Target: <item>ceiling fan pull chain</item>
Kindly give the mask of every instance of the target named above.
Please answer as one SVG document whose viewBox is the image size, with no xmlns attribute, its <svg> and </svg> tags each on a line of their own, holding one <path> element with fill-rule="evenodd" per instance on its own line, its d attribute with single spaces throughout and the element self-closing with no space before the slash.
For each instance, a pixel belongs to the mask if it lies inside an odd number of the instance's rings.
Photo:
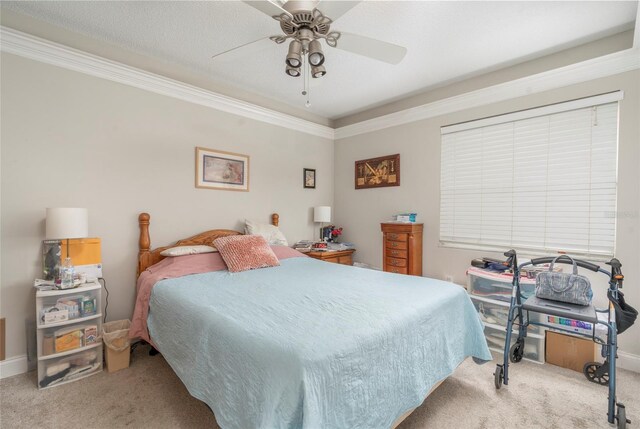
<svg viewBox="0 0 640 429">
<path fill-rule="evenodd" d="M 309 75 L 309 67 L 308 56 L 306 53 L 303 57 L 303 64 L 304 84 L 304 88 L 302 93 L 306 98 L 305 107 L 309 108 L 311 106 L 310 101 Z"/>
</svg>

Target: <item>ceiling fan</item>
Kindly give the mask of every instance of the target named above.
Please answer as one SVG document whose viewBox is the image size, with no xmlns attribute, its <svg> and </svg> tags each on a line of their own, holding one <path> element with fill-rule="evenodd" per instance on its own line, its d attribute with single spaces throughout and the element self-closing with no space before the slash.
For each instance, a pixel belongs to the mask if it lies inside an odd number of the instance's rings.
<svg viewBox="0 0 640 429">
<path fill-rule="evenodd" d="M 392 64 L 397 64 L 406 56 L 407 48 L 361 35 L 332 30 L 332 24 L 361 1 L 283 0 L 246 0 L 245 3 L 280 22 L 283 34 L 262 38 L 215 55 L 212 58 L 218 58 L 236 50 L 251 47 L 262 47 L 261 43 L 268 39 L 280 45 L 291 38 L 286 59 L 285 73 L 292 77 L 304 76 L 304 87 L 302 94 L 307 96 L 306 106 L 310 106 L 309 98 L 308 77 L 319 78 L 326 74 L 325 57 L 320 41 L 324 40 L 328 46 Z"/>
</svg>

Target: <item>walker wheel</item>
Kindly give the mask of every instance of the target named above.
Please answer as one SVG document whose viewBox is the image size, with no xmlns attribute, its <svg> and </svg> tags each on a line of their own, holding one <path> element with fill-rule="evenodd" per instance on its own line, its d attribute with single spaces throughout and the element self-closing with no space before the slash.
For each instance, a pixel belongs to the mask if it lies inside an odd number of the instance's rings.
<svg viewBox="0 0 640 429">
<path fill-rule="evenodd" d="M 583 372 L 586 378 L 591 382 L 601 385 L 609 385 L 608 363 L 606 366 L 601 363 L 597 362 L 587 362 L 583 368 Z"/>
<path fill-rule="evenodd" d="M 494 373 L 494 379 L 495 387 L 496 389 L 500 389 L 503 381 L 504 371 L 503 366 L 499 364 L 496 366 L 496 370 Z"/>
<path fill-rule="evenodd" d="M 513 363 L 517 363 L 521 361 L 523 357 L 524 351 L 524 338 L 518 338 L 515 344 L 512 345 L 509 352 L 509 357 L 511 362 Z"/>
<path fill-rule="evenodd" d="M 622 403 L 618 403 L 617 406 L 617 413 L 616 417 L 617 421 L 617 428 L 620 429 L 625 429 L 627 423 L 631 423 L 631 421 L 626 419 L 626 411 L 625 407 Z"/>
</svg>

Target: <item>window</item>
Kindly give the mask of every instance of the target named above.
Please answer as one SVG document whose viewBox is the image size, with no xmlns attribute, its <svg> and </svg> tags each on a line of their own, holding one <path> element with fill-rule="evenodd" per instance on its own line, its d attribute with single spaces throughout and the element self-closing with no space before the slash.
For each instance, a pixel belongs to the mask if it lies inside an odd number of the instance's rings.
<svg viewBox="0 0 640 429">
<path fill-rule="evenodd" d="M 446 246 L 501 250 L 511 248 L 537 253 L 564 251 L 574 254 L 603 258 L 613 256 L 615 245 L 615 220 L 617 176 L 618 106 L 622 91 L 444 127 L 442 129 L 440 217 L 440 242 Z"/>
</svg>

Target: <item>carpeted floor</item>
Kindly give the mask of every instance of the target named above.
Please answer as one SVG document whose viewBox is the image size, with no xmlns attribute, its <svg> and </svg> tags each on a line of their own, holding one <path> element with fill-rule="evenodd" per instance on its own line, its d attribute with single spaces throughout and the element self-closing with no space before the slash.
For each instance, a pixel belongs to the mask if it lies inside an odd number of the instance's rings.
<svg viewBox="0 0 640 429">
<path fill-rule="evenodd" d="M 0 380 L 0 428 L 121 428 L 125 427 L 184 428 L 218 428 L 214 416 L 205 404 L 191 397 L 184 386 L 161 356 L 148 356 L 146 347 L 139 347 L 135 352 L 129 369 L 110 374 L 106 372 L 77 382 L 38 392 L 35 372 Z M 504 428 L 608 428 L 606 420 L 607 388 L 586 381 L 582 374 L 550 365 L 540 365 L 524 361 L 512 367 L 510 385 L 496 392 L 493 383 L 494 362 L 479 366 L 468 359 L 411 415 L 400 425 L 402 429 L 435 428 L 495 429 Z M 640 421 L 640 374 L 620 370 L 618 380 L 618 400 L 627 406 L 627 417 L 631 419 L 635 428 Z"/>
</svg>

